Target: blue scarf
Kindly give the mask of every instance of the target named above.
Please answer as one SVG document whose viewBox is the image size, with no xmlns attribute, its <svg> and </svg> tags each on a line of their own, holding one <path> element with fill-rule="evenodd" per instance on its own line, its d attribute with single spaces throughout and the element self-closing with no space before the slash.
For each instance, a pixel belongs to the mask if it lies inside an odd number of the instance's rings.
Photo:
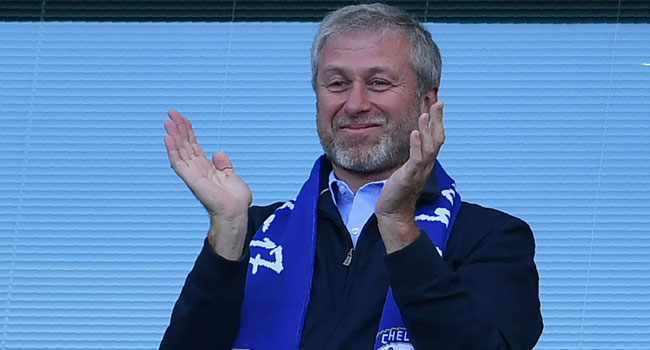
<svg viewBox="0 0 650 350">
<path fill-rule="evenodd" d="M 267 218 L 255 234 L 250 244 L 250 256 L 240 326 L 234 349 L 270 350 L 275 349 L 298 350 L 311 290 L 317 227 L 317 205 L 319 193 L 321 165 L 326 159 L 322 155 L 316 162 L 308 179 L 301 189 L 296 199 L 286 202 Z M 436 160 L 434 169 L 441 196 L 432 204 L 418 208 L 415 216 L 416 224 L 427 233 L 438 249 L 439 255 L 443 253 L 455 218 L 460 208 L 460 197 L 456 192 L 454 183 Z M 400 349 L 412 349 L 407 331 L 401 319 L 399 310 L 389 288 L 381 319 L 374 349 L 388 349 L 396 346 Z"/>
</svg>

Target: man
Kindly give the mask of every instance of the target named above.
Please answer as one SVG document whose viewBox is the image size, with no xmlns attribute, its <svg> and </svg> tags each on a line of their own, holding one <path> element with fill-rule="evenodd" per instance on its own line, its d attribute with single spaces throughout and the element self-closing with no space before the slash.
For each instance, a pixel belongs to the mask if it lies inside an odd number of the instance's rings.
<svg viewBox="0 0 650 350">
<path fill-rule="evenodd" d="M 313 42 L 312 57 L 313 86 L 317 99 L 317 130 L 326 155 L 317 161 L 310 176 L 295 200 L 263 207 L 251 206 L 252 194 L 246 184 L 236 175 L 226 154 L 217 151 L 208 162 L 196 140 L 189 121 L 171 109 L 165 142 L 172 167 L 210 213 L 211 224 L 204 247 L 187 279 L 159 348 L 163 349 L 531 349 L 542 330 L 532 232 L 524 222 L 500 212 L 460 201 L 453 182 L 435 160 L 444 140 L 442 117 L 443 104 L 437 100 L 441 63 L 438 49 L 425 29 L 403 12 L 383 4 L 348 6 L 325 17 Z"/>
</svg>

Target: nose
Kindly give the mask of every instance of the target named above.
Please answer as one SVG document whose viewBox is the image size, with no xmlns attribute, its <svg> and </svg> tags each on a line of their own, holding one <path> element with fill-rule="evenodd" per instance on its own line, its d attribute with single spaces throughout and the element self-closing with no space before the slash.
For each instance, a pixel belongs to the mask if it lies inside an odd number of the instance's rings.
<svg viewBox="0 0 650 350">
<path fill-rule="evenodd" d="M 368 91 L 364 84 L 358 82 L 354 82 L 348 92 L 344 107 L 345 112 L 352 116 L 361 113 L 369 112 L 371 109 L 371 104 L 369 98 Z"/>
</svg>

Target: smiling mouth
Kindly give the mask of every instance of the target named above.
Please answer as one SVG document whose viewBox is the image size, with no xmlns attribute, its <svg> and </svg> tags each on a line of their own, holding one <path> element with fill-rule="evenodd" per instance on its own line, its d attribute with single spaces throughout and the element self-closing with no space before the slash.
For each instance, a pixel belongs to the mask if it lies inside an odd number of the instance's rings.
<svg viewBox="0 0 650 350">
<path fill-rule="evenodd" d="M 376 127 L 380 127 L 380 125 L 378 124 L 359 124 L 357 125 L 350 125 L 342 126 L 341 129 L 355 130 L 359 130 L 368 129 Z"/>
</svg>

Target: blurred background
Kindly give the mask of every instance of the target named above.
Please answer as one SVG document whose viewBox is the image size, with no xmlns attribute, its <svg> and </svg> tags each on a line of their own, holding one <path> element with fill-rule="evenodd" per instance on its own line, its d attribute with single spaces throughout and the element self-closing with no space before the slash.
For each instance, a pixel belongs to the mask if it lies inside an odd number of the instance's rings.
<svg viewBox="0 0 650 350">
<path fill-rule="evenodd" d="M 208 230 L 208 218 L 200 204 L 170 169 L 162 140 L 167 110 L 174 107 L 190 118 L 206 153 L 224 149 L 253 192 L 255 205 L 293 199 L 321 150 L 315 130 L 315 98 L 310 84 L 309 49 L 319 21 L 327 12 L 356 1 L 4 1 L 0 5 L 0 349 L 156 349 L 168 322 L 171 310 Z M 439 98 L 445 102 L 446 142 L 439 158 L 457 182 L 462 199 L 503 210 L 527 220 L 535 233 L 545 331 L 536 349 L 650 349 L 650 1 L 438 1 L 387 1 L 414 14 L 431 31 L 443 54 L 443 72 Z"/>
</svg>

